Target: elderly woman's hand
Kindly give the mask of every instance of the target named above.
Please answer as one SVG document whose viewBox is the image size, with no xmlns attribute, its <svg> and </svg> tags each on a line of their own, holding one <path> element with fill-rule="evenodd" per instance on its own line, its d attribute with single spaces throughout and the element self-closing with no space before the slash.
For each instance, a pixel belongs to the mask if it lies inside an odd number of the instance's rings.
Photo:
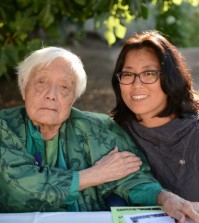
<svg viewBox="0 0 199 223">
<path fill-rule="evenodd" d="M 158 196 L 158 204 L 162 205 L 163 207 L 165 212 L 172 217 L 178 220 L 178 222 L 183 223 L 185 223 L 187 217 L 194 221 L 195 223 L 199 223 L 199 203 L 197 202 L 190 202 L 170 192 L 166 191 L 162 191 Z"/>
<path fill-rule="evenodd" d="M 142 163 L 139 157 L 136 157 L 133 153 L 126 151 L 119 152 L 117 146 L 116 146 L 113 151 L 112 151 L 103 157 L 98 161 L 97 161 L 95 165 L 96 169 L 96 173 L 103 183 L 112 181 L 120 179 L 130 174 L 139 170 Z"/>
<path fill-rule="evenodd" d="M 119 152 L 117 145 L 113 150 L 106 155 L 104 156 L 98 161 L 96 163 L 93 167 L 83 170 L 79 172 L 80 178 L 80 186 L 79 190 L 82 190 L 91 186 L 95 186 L 100 185 L 104 183 L 109 182 L 120 179 L 130 174 L 139 170 L 142 163 L 139 157 L 136 157 L 133 153 L 126 151 Z"/>
</svg>

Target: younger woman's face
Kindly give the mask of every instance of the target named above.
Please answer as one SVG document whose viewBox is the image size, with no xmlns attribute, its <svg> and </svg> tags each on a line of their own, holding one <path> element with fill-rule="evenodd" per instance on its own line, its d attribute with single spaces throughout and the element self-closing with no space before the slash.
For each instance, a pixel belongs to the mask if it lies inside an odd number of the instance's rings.
<svg viewBox="0 0 199 223">
<path fill-rule="evenodd" d="M 140 81 L 138 77 L 136 77 L 135 82 L 131 84 L 127 85 L 120 84 L 121 94 L 124 101 L 128 108 L 135 114 L 138 119 L 143 119 L 150 118 L 156 115 L 160 112 L 166 107 L 167 103 L 167 95 L 162 91 L 159 78 L 155 83 L 151 84 L 145 84 Z M 160 71 L 161 67 L 158 59 L 153 49 L 145 47 L 141 49 L 133 49 L 127 53 L 122 71 L 126 71 L 134 73 L 138 73 L 149 70 L 156 70 Z"/>
</svg>

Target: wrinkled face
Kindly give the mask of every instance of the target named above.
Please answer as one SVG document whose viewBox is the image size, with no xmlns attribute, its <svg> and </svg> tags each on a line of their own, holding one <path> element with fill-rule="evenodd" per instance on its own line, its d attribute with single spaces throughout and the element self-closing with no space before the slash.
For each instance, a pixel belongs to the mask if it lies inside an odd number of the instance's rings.
<svg viewBox="0 0 199 223">
<path fill-rule="evenodd" d="M 167 96 L 162 90 L 160 84 L 160 78 L 155 83 L 151 84 L 145 84 L 140 81 L 138 77 L 136 77 L 135 82 L 129 85 L 124 85 L 120 84 L 122 98 L 129 109 L 134 113 L 135 113 L 138 119 L 143 119 L 152 117 L 161 111 L 166 108 L 167 102 Z M 133 49 L 127 53 L 122 71 L 126 71 L 136 73 L 138 73 L 149 70 L 160 70 L 160 64 L 158 59 L 155 53 L 152 49 L 146 47 L 142 49 Z"/>
<path fill-rule="evenodd" d="M 68 68 L 67 62 L 62 59 L 63 58 L 58 58 L 49 65 L 45 67 L 37 68 L 33 69 L 30 75 L 30 78 L 24 90 L 23 88 L 23 98 L 25 102 L 27 113 L 29 117 L 35 125 L 60 125 L 67 119 L 70 113 L 73 104 L 75 100 L 76 81 L 75 77 L 71 72 L 70 68 Z"/>
</svg>

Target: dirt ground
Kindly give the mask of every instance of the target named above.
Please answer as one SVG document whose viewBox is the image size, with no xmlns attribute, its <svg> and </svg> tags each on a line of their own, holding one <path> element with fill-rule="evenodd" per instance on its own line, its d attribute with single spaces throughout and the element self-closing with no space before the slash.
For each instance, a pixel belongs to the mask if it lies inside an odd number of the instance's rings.
<svg viewBox="0 0 199 223">
<path fill-rule="evenodd" d="M 83 96 L 75 103 L 75 107 L 83 110 L 87 110 L 97 112 L 108 113 L 114 107 L 115 103 L 115 99 L 111 85 L 111 76 L 114 68 L 115 62 L 120 50 L 120 46 L 108 47 L 106 43 L 102 41 L 96 40 L 86 40 L 83 45 L 75 46 L 68 46 L 68 48 L 79 56 L 83 62 L 88 76 L 87 89 Z M 0 78 L 0 109 L 23 104 L 17 85 L 16 81 L 9 82 Z M 189 48 L 185 49 L 180 49 L 187 62 L 191 70 L 193 77 L 195 87 L 199 90 L 199 48 Z"/>
</svg>

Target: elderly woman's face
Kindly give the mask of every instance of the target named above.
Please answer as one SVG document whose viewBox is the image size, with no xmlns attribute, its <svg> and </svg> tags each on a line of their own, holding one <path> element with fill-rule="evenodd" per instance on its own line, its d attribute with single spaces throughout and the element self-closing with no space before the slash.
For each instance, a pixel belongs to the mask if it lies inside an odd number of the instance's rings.
<svg viewBox="0 0 199 223">
<path fill-rule="evenodd" d="M 75 100 L 76 81 L 75 77 L 71 72 L 70 68 L 68 68 L 67 62 L 62 59 L 63 58 L 58 58 L 52 62 L 49 66 L 40 68 L 39 69 L 35 68 L 31 73 L 29 80 L 24 90 L 23 94 L 23 98 L 25 102 L 26 109 L 29 117 L 35 125 L 56 125 L 61 126 L 64 120 L 66 120 L 70 114 L 71 108 Z"/>
</svg>

